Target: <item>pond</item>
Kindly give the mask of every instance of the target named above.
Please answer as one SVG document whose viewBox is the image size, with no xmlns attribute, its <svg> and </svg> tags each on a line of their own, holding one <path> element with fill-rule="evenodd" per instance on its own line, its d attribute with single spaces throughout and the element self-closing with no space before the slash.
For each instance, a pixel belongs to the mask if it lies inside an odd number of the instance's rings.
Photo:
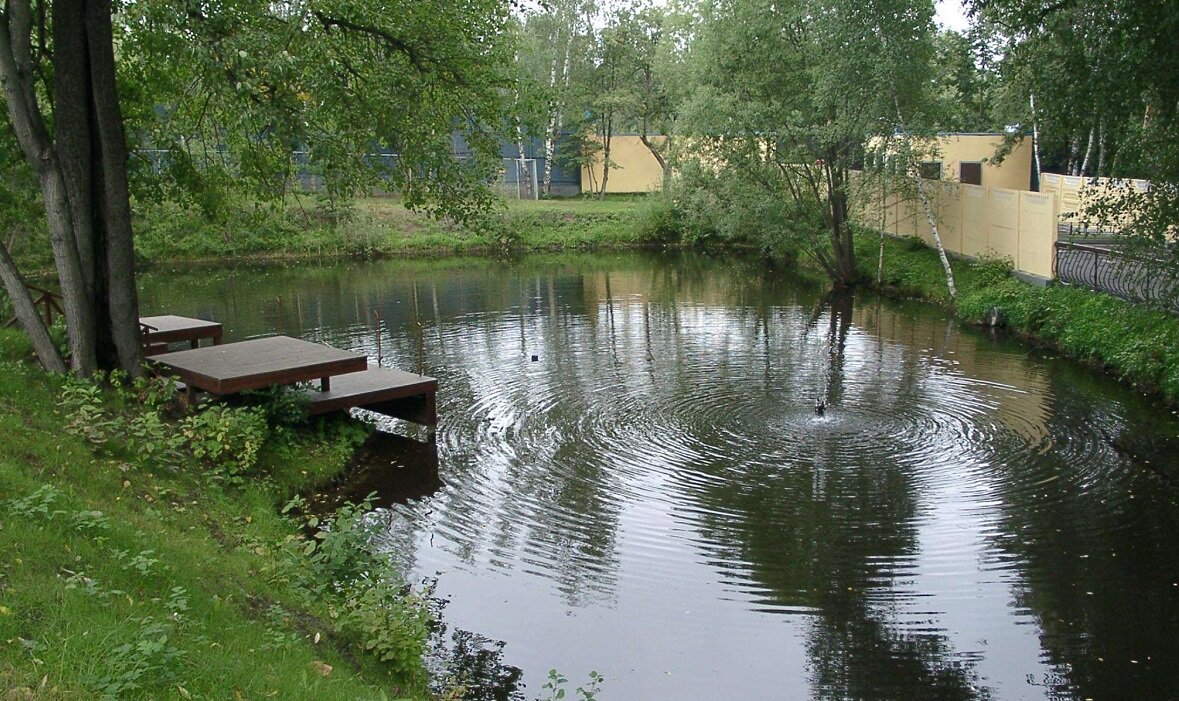
<svg viewBox="0 0 1179 701">
<path fill-rule="evenodd" d="M 539 696 L 550 667 L 583 684 L 592 669 L 604 675 L 603 699 L 831 698 L 1046 699 L 1174 698 L 1179 695 L 1179 464 L 1176 417 L 1104 378 L 1016 343 L 961 327 L 935 308 L 858 296 L 824 296 L 824 289 L 753 261 L 686 254 L 547 255 L 514 261 L 462 259 L 155 272 L 142 278 L 143 313 L 177 313 L 221 320 L 229 341 L 278 332 L 377 355 L 378 328 L 383 363 L 438 377 L 440 424 L 434 446 L 396 438 L 369 448 L 380 468 L 347 490 L 382 489 L 383 543 L 416 579 L 436 578 L 450 624 L 505 642 L 503 661 L 523 668 L 527 699 Z"/>
</svg>

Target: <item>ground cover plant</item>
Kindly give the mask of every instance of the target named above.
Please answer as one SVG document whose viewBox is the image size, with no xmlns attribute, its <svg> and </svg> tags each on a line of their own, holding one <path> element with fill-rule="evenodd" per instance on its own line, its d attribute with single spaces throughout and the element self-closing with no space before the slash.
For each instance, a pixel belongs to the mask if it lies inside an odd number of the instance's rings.
<svg viewBox="0 0 1179 701">
<path fill-rule="evenodd" d="M 382 699 L 430 697 L 431 693 L 422 659 L 430 618 L 425 606 L 365 544 L 371 524 L 364 503 L 322 517 L 303 513 L 291 497 L 337 475 L 366 431 L 347 419 L 329 420 L 292 432 L 259 407 L 210 406 L 182 416 L 171 412 L 170 384 L 144 380 L 115 389 L 95 381 L 50 376 L 28 362 L 29 343 L 13 331 L 0 334 L 0 657 L 0 686 L 13 698 L 225 699 L 246 698 Z"/>
<path fill-rule="evenodd" d="M 1169 313 L 1085 289 L 1054 284 L 1042 287 L 1018 280 L 1010 274 L 1010 263 L 996 260 L 976 262 L 957 260 L 954 264 L 960 291 L 957 301 L 951 301 L 946 291 L 944 273 L 936 253 L 917 240 L 886 239 L 881 287 L 891 294 L 928 300 L 952 308 L 963 321 L 974 324 L 1003 326 L 1028 340 L 1109 372 L 1141 390 L 1157 395 L 1170 404 L 1179 403 L 1179 320 Z M 880 240 L 875 232 L 861 232 L 856 243 L 863 250 L 861 275 L 867 280 L 876 280 L 875 252 Z"/>
<path fill-rule="evenodd" d="M 636 224 L 639 210 L 632 198 L 512 201 L 465 223 L 408 210 L 399 198 L 360 198 L 330 209 L 309 198 L 291 199 L 279 205 L 242 201 L 213 218 L 173 203 L 144 205 L 136 235 L 137 256 L 143 264 L 163 264 L 180 260 L 216 260 L 251 258 L 336 258 L 448 253 L 495 253 L 530 250 L 551 250 L 638 246 L 647 244 Z"/>
</svg>

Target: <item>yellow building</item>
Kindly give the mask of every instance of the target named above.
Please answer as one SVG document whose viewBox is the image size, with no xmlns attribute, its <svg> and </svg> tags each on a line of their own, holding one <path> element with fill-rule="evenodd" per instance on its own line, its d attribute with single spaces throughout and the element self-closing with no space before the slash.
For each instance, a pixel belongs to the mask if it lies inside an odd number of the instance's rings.
<svg viewBox="0 0 1179 701">
<path fill-rule="evenodd" d="M 663 181 L 663 171 L 655 157 L 637 135 L 613 135 L 611 139 L 611 148 L 610 159 L 612 163 L 606 189 L 606 193 L 644 193 L 661 191 Z M 600 190 L 603 174 L 602 154 L 600 150 L 592 166 L 582 168 L 581 177 L 581 192 L 587 194 L 596 193 Z M 650 136 L 650 140 L 656 144 L 661 144 L 665 137 L 661 136 Z"/>
<path fill-rule="evenodd" d="M 1030 138 L 1024 138 L 1014 142 L 1000 163 L 996 158 L 996 153 L 1003 149 L 1007 135 L 1002 133 L 944 133 L 930 140 L 917 140 L 913 147 L 918 153 L 922 178 L 1022 191 L 1031 190 L 1033 150 Z"/>
<path fill-rule="evenodd" d="M 1001 163 L 995 162 L 995 153 L 1003 147 L 1006 135 L 1000 133 L 940 134 L 934 146 L 935 158 L 940 159 L 941 179 L 976 185 L 1025 191 L 1031 189 L 1033 150 L 1030 137 L 1016 141 Z"/>
<path fill-rule="evenodd" d="M 995 154 L 1003 146 L 1006 135 L 1001 133 L 953 133 L 939 135 L 934 142 L 917 147 L 925 153 L 921 166 L 922 174 L 925 178 L 1023 191 L 1030 190 L 1033 158 L 1031 140 L 1026 138 L 1016 142 L 1001 162 L 996 162 Z M 607 193 L 647 193 L 661 190 L 663 174 L 658 162 L 637 135 L 614 135 L 611 140 L 611 166 L 607 188 Z M 602 157 L 600 151 L 595 162 L 581 170 L 581 192 L 598 193 L 603 177 Z M 659 143 L 666 137 L 652 136 L 652 141 Z"/>
</svg>

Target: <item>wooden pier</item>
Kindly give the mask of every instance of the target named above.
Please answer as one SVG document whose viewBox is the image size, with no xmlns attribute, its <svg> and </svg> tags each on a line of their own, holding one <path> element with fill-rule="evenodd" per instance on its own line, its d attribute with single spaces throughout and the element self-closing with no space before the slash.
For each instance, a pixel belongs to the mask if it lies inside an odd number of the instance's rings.
<svg viewBox="0 0 1179 701">
<path fill-rule="evenodd" d="M 438 384 L 436 379 L 389 368 L 370 367 L 364 371 L 341 375 L 335 378 L 329 391 L 305 390 L 310 402 L 308 413 L 314 415 L 356 407 L 428 426 L 437 426 L 435 399 Z"/>
<path fill-rule="evenodd" d="M 207 338 L 212 340 L 213 345 L 220 345 L 223 332 L 222 323 L 174 315 L 142 317 L 139 320 L 141 337 L 145 355 L 154 355 L 167 352 L 169 343 L 187 341 L 191 348 L 198 348 L 201 339 Z"/>
<path fill-rule="evenodd" d="M 196 389 L 218 395 L 231 394 L 247 390 L 311 381 L 318 382 L 318 388 L 306 390 L 311 415 L 361 408 L 432 427 L 437 425 L 435 402 L 437 379 L 387 368 L 368 367 L 367 356 L 285 336 L 275 336 L 204 347 L 150 356 L 147 361 L 161 373 L 172 375 L 185 385 L 190 401 Z"/>
</svg>

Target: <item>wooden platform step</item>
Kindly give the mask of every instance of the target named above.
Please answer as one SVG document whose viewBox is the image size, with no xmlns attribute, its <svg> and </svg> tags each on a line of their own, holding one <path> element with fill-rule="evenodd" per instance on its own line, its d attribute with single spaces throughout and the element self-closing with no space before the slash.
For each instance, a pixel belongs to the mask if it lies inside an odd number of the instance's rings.
<svg viewBox="0 0 1179 701">
<path fill-rule="evenodd" d="M 437 426 L 435 399 L 438 383 L 436 379 L 391 368 L 370 367 L 366 370 L 337 375 L 332 378 L 329 391 L 310 389 L 306 390 L 310 403 L 308 414 L 315 415 L 357 407 L 431 427 Z"/>
</svg>

